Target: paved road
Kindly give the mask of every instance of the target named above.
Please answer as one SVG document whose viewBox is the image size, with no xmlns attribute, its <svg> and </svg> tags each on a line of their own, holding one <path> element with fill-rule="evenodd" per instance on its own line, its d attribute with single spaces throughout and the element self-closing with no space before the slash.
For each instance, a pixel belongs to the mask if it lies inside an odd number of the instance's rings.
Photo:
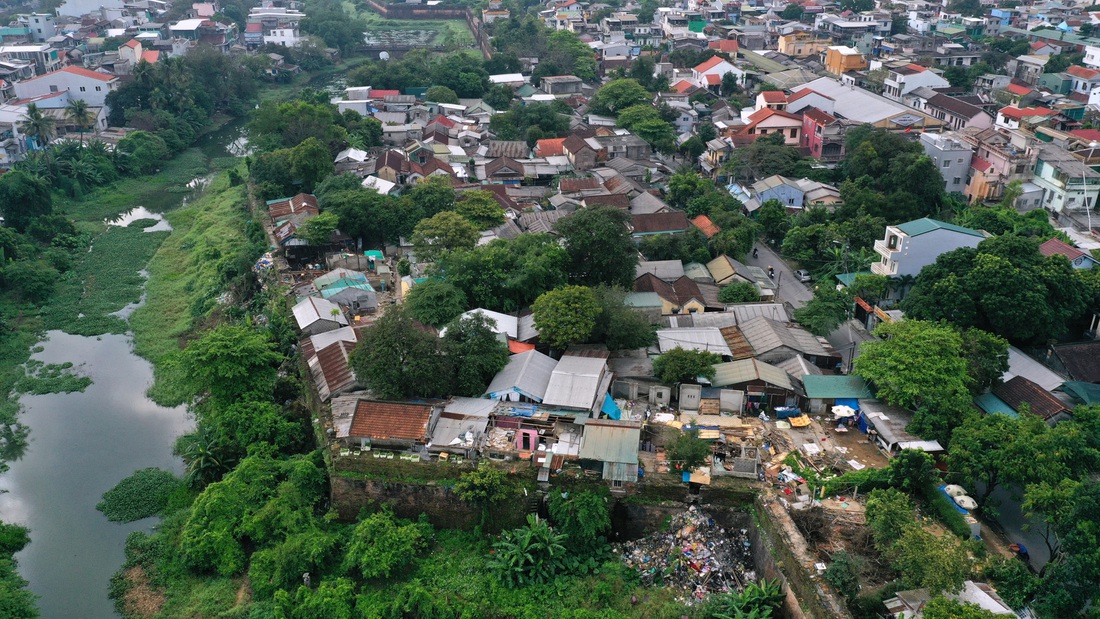
<svg viewBox="0 0 1100 619">
<path fill-rule="evenodd" d="M 745 259 L 748 265 L 761 267 L 766 270 L 769 265 L 775 267 L 775 281 L 779 284 L 776 293 L 779 300 L 799 309 L 813 298 L 812 283 L 808 286 L 798 281 L 795 277 L 792 270 L 780 257 L 777 253 L 762 243 L 757 243 L 758 257 L 754 258 L 750 255 Z M 859 322 L 853 319 L 842 325 L 826 338 L 842 356 L 845 367 L 849 367 L 854 355 L 858 357 L 858 344 L 873 338 Z"/>
</svg>

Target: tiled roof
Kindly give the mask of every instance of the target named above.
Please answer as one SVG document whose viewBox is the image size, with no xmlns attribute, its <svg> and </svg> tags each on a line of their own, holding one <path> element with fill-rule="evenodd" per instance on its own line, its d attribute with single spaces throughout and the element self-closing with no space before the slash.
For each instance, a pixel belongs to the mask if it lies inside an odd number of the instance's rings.
<svg viewBox="0 0 1100 619">
<path fill-rule="evenodd" d="M 971 119 L 984 111 L 980 108 L 945 94 L 937 94 L 927 100 L 927 106 L 944 110 L 962 118 Z"/>
<path fill-rule="evenodd" d="M 563 141 L 563 147 L 566 152 L 576 155 L 584 149 L 594 150 L 584 139 L 576 135 L 570 135 Z"/>
<path fill-rule="evenodd" d="M 357 404 L 351 424 L 349 436 L 356 438 L 361 437 L 377 439 L 396 439 L 422 442 L 427 440 L 429 424 L 433 408 L 425 404 L 410 404 L 364 400 L 360 400 Z"/>
<path fill-rule="evenodd" d="M 1033 89 L 1027 86 L 1022 85 L 1013 83 L 1010 83 L 1005 89 L 1012 94 L 1019 95 L 1023 96 L 1033 92 Z"/>
<path fill-rule="evenodd" d="M 1093 79 L 1100 75 L 1100 71 L 1077 65 L 1072 65 L 1065 72 L 1070 75 L 1076 77 L 1087 80 Z"/>
<path fill-rule="evenodd" d="M 993 169 L 992 165 L 989 161 L 977 156 L 972 157 L 971 167 L 980 172 L 987 173 Z"/>
<path fill-rule="evenodd" d="M 156 50 L 146 50 L 142 52 L 141 60 L 147 62 L 151 64 L 156 63 L 159 59 L 160 55 L 160 51 Z"/>
<path fill-rule="evenodd" d="M 1000 114 L 1007 118 L 1016 119 L 1020 119 L 1028 117 L 1041 116 L 1047 116 L 1055 114 L 1054 111 L 1046 108 L 1038 107 L 1021 108 L 1013 107 L 1005 107 L 1000 110 Z"/>
<path fill-rule="evenodd" d="M 582 199 L 586 207 L 603 206 L 607 206 L 616 208 L 622 210 L 628 210 L 630 206 L 630 201 L 629 196 L 622 194 L 606 194 L 602 195 L 597 195 L 587 196 Z"/>
<path fill-rule="evenodd" d="M 1053 347 L 1054 353 L 1062 364 L 1069 376 L 1077 381 L 1082 381 L 1092 383 L 1100 383 L 1100 340 L 1076 343 L 1057 345 Z"/>
<path fill-rule="evenodd" d="M 728 62 L 719 56 L 715 56 L 696 66 L 694 70 L 700 73 L 704 73 L 712 69 L 723 62 Z"/>
<path fill-rule="evenodd" d="M 712 238 L 722 230 L 705 215 L 700 215 L 689 221 L 697 228 L 708 238 Z"/>
<path fill-rule="evenodd" d="M 1021 405 L 1025 404 L 1029 405 L 1031 412 L 1047 421 L 1061 413 L 1066 413 L 1070 410 L 1049 392 L 1033 382 L 1022 376 L 1016 376 L 1008 381 L 993 388 L 992 392 L 1015 410 L 1020 411 Z"/>
<path fill-rule="evenodd" d="M 805 88 L 791 95 L 787 99 L 788 103 L 792 103 L 808 95 L 813 94 L 829 100 L 836 100 L 831 97 L 815 91 L 809 88 Z"/>
<path fill-rule="evenodd" d="M 766 103 L 779 103 L 787 101 L 787 96 L 781 91 L 766 91 L 761 93 L 761 95 Z"/>
<path fill-rule="evenodd" d="M 732 39 L 721 39 L 723 40 L 711 41 L 708 42 L 708 48 L 717 50 L 721 52 L 728 52 L 736 53 L 739 49 L 739 45 L 737 41 Z"/>
<path fill-rule="evenodd" d="M 678 212 L 661 213 L 657 213 L 642 215 L 634 215 L 631 220 L 634 232 L 639 234 L 688 230 L 689 225 L 685 213 L 676 211 Z"/>
<path fill-rule="evenodd" d="M 49 73 L 22 81 L 27 82 L 39 79 L 48 78 L 60 72 L 67 73 L 87 78 L 94 79 L 105 82 L 109 82 L 118 80 L 117 76 L 98 72 L 75 66 L 70 65 Z"/>
<path fill-rule="evenodd" d="M 672 90 L 680 94 L 683 94 L 691 90 L 696 88 L 696 86 L 690 82 L 686 80 L 681 80 L 672 86 Z"/>
<path fill-rule="evenodd" d="M 600 188 L 600 180 L 594 177 L 585 177 L 583 178 L 564 178 L 560 180 L 560 189 L 562 193 L 568 193 L 587 190 L 595 190 Z"/>
<path fill-rule="evenodd" d="M 708 85 L 719 85 L 721 82 L 722 76 L 715 74 L 706 74 L 705 77 Z"/>
<path fill-rule="evenodd" d="M 1062 255 L 1068 258 L 1071 262 L 1085 254 L 1085 252 L 1079 249 L 1069 245 L 1057 238 L 1052 238 L 1041 244 L 1039 248 L 1040 253 L 1045 256 Z"/>
<path fill-rule="evenodd" d="M 542 157 L 559 156 L 564 155 L 564 149 L 563 144 L 566 138 L 555 138 L 553 139 L 543 139 L 536 142 L 535 150 L 538 156 Z"/>
<path fill-rule="evenodd" d="M 816 108 L 811 107 L 803 111 L 803 116 L 811 120 L 819 125 L 827 125 L 836 122 L 836 118 L 825 112 Z"/>
</svg>

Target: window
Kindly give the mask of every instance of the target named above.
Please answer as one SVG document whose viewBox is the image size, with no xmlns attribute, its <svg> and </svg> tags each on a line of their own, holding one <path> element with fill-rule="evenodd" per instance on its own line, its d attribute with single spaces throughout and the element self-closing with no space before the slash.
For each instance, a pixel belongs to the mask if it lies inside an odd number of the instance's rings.
<svg viewBox="0 0 1100 619">
<path fill-rule="evenodd" d="M 58 87 L 55 85 L 50 85 L 50 91 L 51 93 L 55 93 L 58 92 Z"/>
<path fill-rule="evenodd" d="M 612 480 L 612 487 L 615 488 L 622 488 L 624 483 L 620 480 Z"/>
<path fill-rule="evenodd" d="M 798 130 L 794 128 L 793 127 L 790 131 L 790 137 L 792 138 L 796 138 L 797 136 L 797 132 Z"/>
<path fill-rule="evenodd" d="M 82 87 L 79 87 L 80 92 L 84 92 L 86 91 L 86 87 L 80 86 Z"/>
<path fill-rule="evenodd" d="M 946 168 L 950 167 L 951 161 L 948 159 L 943 162 L 943 167 Z"/>
<path fill-rule="evenodd" d="M 963 163 L 963 159 L 962 158 L 958 158 L 957 161 L 958 164 L 962 164 Z"/>
<path fill-rule="evenodd" d="M 959 177 L 955 177 L 954 176 L 952 185 L 959 185 L 961 181 L 961 178 Z"/>
<path fill-rule="evenodd" d="M 100 86 L 96 86 L 95 89 L 98 92 L 102 91 Z"/>
</svg>

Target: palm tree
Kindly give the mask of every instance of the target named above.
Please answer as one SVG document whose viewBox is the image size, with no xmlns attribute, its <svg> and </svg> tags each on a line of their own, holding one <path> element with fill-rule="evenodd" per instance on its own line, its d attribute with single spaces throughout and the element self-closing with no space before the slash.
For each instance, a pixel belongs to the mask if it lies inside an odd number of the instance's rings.
<svg viewBox="0 0 1100 619">
<path fill-rule="evenodd" d="M 35 142 L 36 148 L 44 150 L 49 142 L 53 134 L 55 122 L 53 118 L 45 114 L 34 102 L 28 104 L 26 110 L 24 118 L 20 125 L 20 127 L 26 136 L 34 138 Z"/>
<path fill-rule="evenodd" d="M 86 101 L 79 99 L 70 100 L 70 102 L 66 109 L 66 113 L 69 120 L 77 126 L 80 137 L 80 143 L 83 147 L 83 136 L 84 130 L 90 126 L 93 120 L 92 114 Z"/>
</svg>

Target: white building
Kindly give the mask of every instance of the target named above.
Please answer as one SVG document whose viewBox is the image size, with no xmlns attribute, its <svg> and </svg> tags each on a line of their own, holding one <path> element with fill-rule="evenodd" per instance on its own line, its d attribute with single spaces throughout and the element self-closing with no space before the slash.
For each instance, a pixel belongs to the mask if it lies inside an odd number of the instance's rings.
<svg viewBox="0 0 1100 619">
<path fill-rule="evenodd" d="M 0 57 L 12 58 L 22 60 L 26 60 L 34 63 L 36 71 L 39 75 L 53 71 L 61 67 L 62 63 L 62 56 L 58 50 L 47 44 L 31 44 L 27 45 L 8 45 L 0 46 Z"/>
<path fill-rule="evenodd" d="M 945 192 L 950 193 L 963 193 L 966 186 L 966 181 L 973 154 L 973 149 L 969 144 L 960 140 L 953 134 L 921 133 L 920 141 L 926 155 L 930 157 L 943 176 Z"/>
<path fill-rule="evenodd" d="M 979 243 L 987 237 L 985 233 L 928 218 L 924 218 L 893 226 L 887 226 L 885 240 L 876 241 L 874 247 L 877 253 L 882 257 L 881 262 L 871 263 L 871 270 L 874 274 L 891 277 L 910 276 L 916 277 L 924 267 L 934 263 L 941 254 L 964 247 L 976 248 Z"/>
<path fill-rule="evenodd" d="M 920 87 L 937 88 L 946 88 L 951 86 L 946 79 L 927 68 L 916 64 L 908 64 L 902 67 L 888 68 L 889 73 L 883 84 L 883 96 L 900 102 L 903 96 Z"/>
<path fill-rule="evenodd" d="M 33 13 L 27 16 L 27 23 L 31 33 L 32 40 L 40 43 L 46 41 L 58 33 L 54 16 L 50 14 Z"/>
<path fill-rule="evenodd" d="M 1056 212 L 1069 211 L 1081 211 L 1095 207 L 1097 194 L 1100 189 L 1100 174 L 1069 152 L 1057 146 L 1039 142 L 1035 147 L 1037 158 L 1033 182 L 1043 190 L 1041 205 L 1045 208 Z"/>
<path fill-rule="evenodd" d="M 295 25 L 294 27 L 284 27 L 271 29 L 269 33 L 264 35 L 264 40 L 265 44 L 275 44 L 287 47 L 297 47 L 303 41 L 298 29 Z"/>
<path fill-rule="evenodd" d="M 14 84 L 14 90 L 17 98 L 26 99 L 59 92 L 68 92 L 71 98 L 83 100 L 91 107 L 104 107 L 107 94 L 119 87 L 120 83 L 118 76 L 109 75 L 74 66 L 68 66 L 56 71 Z"/>
</svg>

